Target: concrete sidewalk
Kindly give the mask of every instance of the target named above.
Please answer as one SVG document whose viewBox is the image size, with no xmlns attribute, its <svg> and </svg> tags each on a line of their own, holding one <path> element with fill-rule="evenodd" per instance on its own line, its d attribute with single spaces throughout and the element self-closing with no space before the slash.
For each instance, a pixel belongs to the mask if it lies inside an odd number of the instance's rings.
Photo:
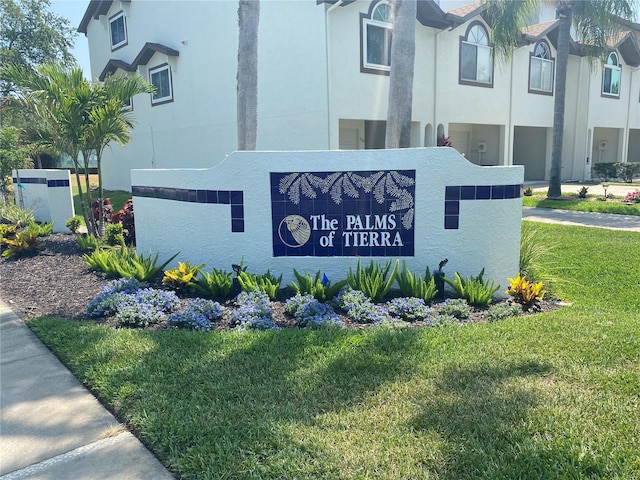
<svg viewBox="0 0 640 480">
<path fill-rule="evenodd" d="M 546 223 L 553 223 L 578 226 L 595 227 L 615 230 L 619 230 L 640 232 L 640 216 L 609 214 L 551 209 L 527 207 L 523 207 L 522 212 L 522 218 L 528 220 Z"/>
<path fill-rule="evenodd" d="M 0 480 L 34 479 L 95 480 L 170 479 L 174 478 L 134 435 L 128 432 L 58 360 L 11 310 L 0 300 Z"/>
</svg>

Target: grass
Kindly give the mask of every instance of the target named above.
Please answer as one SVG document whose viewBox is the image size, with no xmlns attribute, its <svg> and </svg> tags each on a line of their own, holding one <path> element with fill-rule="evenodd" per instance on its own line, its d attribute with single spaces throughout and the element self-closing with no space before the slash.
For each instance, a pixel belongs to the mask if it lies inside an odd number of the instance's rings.
<svg viewBox="0 0 640 480">
<path fill-rule="evenodd" d="M 640 204 L 629 205 L 613 200 L 601 201 L 602 196 L 593 195 L 588 195 L 586 199 L 581 199 L 575 194 L 562 194 L 566 199 L 559 200 L 547 199 L 545 193 L 537 194 L 530 196 L 523 196 L 523 206 L 528 207 L 559 209 L 602 213 L 619 214 L 640 216 Z"/>
<path fill-rule="evenodd" d="M 110 198 L 113 206 L 113 213 L 121 209 L 127 200 L 132 198 L 131 192 L 114 190 L 104 190 L 105 198 Z M 76 214 L 82 216 L 82 211 L 78 189 L 75 175 L 71 175 L 71 183 L 74 207 Z M 93 188 L 92 193 L 92 200 L 96 200 L 98 196 L 97 185 L 98 184 L 97 175 L 92 174 L 90 177 L 90 184 Z M 84 182 L 84 178 L 85 177 L 81 177 L 81 181 Z M 84 192 L 84 183 L 82 185 Z"/>
<path fill-rule="evenodd" d="M 183 479 L 238 478 L 418 479 L 573 478 L 640 479 L 640 291 L 636 274 L 640 259 L 639 234 L 535 223 L 541 242 L 560 244 L 547 254 L 552 275 L 562 277 L 557 290 L 574 305 L 548 313 L 488 324 L 424 329 L 375 328 L 359 331 L 325 330 L 285 330 L 277 332 L 210 332 L 116 330 L 88 322 L 73 322 L 47 317 L 29 321 L 29 325 L 72 371 L 148 445 L 174 474 Z"/>
</svg>

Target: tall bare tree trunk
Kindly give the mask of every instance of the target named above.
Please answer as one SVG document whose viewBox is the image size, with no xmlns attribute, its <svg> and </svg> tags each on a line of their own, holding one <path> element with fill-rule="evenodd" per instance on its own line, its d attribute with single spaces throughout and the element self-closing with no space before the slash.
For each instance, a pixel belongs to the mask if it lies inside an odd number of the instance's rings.
<svg viewBox="0 0 640 480">
<path fill-rule="evenodd" d="M 257 139 L 258 57 L 258 32 L 260 8 L 260 0 L 239 0 L 238 14 L 239 34 L 237 84 L 237 118 L 238 150 L 256 150 Z"/>
<path fill-rule="evenodd" d="M 385 148 L 403 148 L 410 147 L 413 91 L 417 0 L 393 0 L 392 4 L 394 20 L 391 47 L 391 62 L 387 119 L 385 142 Z"/>
<path fill-rule="evenodd" d="M 554 101 L 554 116 L 551 165 L 549 181 L 548 197 L 561 197 L 561 180 L 562 158 L 566 90 L 567 72 L 569 52 L 570 34 L 572 19 L 572 13 L 571 2 L 561 1 L 557 1 L 559 17 L 558 40 L 556 67 L 556 79 Z"/>
</svg>

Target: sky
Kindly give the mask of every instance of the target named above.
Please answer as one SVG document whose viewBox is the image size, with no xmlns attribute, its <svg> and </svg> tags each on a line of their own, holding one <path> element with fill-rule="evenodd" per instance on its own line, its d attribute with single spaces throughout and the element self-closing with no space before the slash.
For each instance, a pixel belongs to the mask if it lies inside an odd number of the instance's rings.
<svg viewBox="0 0 640 480">
<path fill-rule="evenodd" d="M 76 30 L 79 25 L 90 0 L 51 0 L 50 10 L 59 16 L 69 19 L 72 27 Z M 77 33 L 75 47 L 71 52 L 84 72 L 86 78 L 91 78 L 89 54 L 87 38 L 81 33 Z"/>
<path fill-rule="evenodd" d="M 80 23 L 90 0 L 51 0 L 51 10 L 58 15 L 69 19 L 73 27 L 77 28 Z M 76 40 L 76 44 L 72 52 L 78 63 L 83 70 L 86 78 L 91 78 L 88 44 L 86 37 L 82 33 L 78 33 Z M 636 21 L 640 23 L 640 0 L 634 0 L 636 7 Z"/>
</svg>

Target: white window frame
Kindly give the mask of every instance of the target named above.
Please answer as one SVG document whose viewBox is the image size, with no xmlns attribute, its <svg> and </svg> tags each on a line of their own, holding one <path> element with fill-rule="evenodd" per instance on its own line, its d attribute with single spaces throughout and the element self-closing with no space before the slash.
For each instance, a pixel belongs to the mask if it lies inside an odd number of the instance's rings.
<svg viewBox="0 0 640 480">
<path fill-rule="evenodd" d="M 110 37 L 111 49 L 113 51 L 123 46 L 127 45 L 128 41 L 126 17 L 124 11 L 120 11 L 109 19 L 109 33 Z M 113 24 L 122 18 L 124 34 L 124 38 L 120 41 L 116 43 L 113 43 Z"/>
<path fill-rule="evenodd" d="M 159 74 L 165 71 L 169 72 L 168 73 L 168 80 L 169 94 L 162 97 L 155 96 L 161 92 L 151 95 L 151 102 L 152 106 L 167 103 L 173 101 L 173 94 L 172 77 L 171 66 L 168 64 L 164 64 L 153 68 L 149 68 L 149 82 L 155 86 L 153 81 L 153 77 L 155 74 Z"/>
<path fill-rule="evenodd" d="M 622 76 L 621 67 L 618 56 L 616 52 L 611 52 L 608 56 L 603 71 L 602 90 L 601 95 L 607 97 L 616 98 L 620 98 L 620 85 Z M 615 74 L 617 74 L 617 92 L 612 92 L 612 88 L 614 85 L 613 79 Z M 609 70 L 610 80 L 609 91 L 606 90 L 606 80 L 607 72 Z"/>
<path fill-rule="evenodd" d="M 487 30 L 481 23 L 477 22 L 470 26 L 465 36 L 461 38 L 459 54 L 460 55 L 459 70 L 459 83 L 463 84 L 489 87 L 493 87 L 493 63 L 491 58 L 492 48 L 489 42 L 489 34 Z M 462 52 L 465 46 L 475 49 L 476 55 L 475 74 L 475 78 L 463 78 Z M 488 67 L 488 80 L 480 80 L 482 66 Z M 470 37 L 476 37 L 474 40 Z M 483 57 L 486 61 L 482 61 Z"/>
<path fill-rule="evenodd" d="M 391 5 L 386 2 L 380 2 L 372 9 L 370 17 L 363 17 L 362 22 L 362 65 L 364 70 L 371 70 L 383 72 L 390 72 L 391 41 L 393 26 L 393 22 L 391 10 Z M 368 36 L 370 27 L 372 28 L 383 29 L 385 36 L 385 42 L 383 46 L 384 50 L 381 55 L 387 60 L 387 64 L 370 63 L 368 60 Z M 386 20 L 378 18 L 381 6 L 387 9 L 388 16 Z"/>
<path fill-rule="evenodd" d="M 551 51 L 549 46 L 545 42 L 541 42 L 536 45 L 532 54 L 530 57 L 529 74 L 529 93 L 553 94 L 555 60 L 551 56 Z M 539 76 L 536 80 L 539 82 L 539 86 L 535 86 L 532 82 L 535 70 L 534 69 L 535 64 L 539 64 Z M 548 82 L 549 83 L 548 88 L 545 88 L 545 74 L 549 75 Z"/>
</svg>

